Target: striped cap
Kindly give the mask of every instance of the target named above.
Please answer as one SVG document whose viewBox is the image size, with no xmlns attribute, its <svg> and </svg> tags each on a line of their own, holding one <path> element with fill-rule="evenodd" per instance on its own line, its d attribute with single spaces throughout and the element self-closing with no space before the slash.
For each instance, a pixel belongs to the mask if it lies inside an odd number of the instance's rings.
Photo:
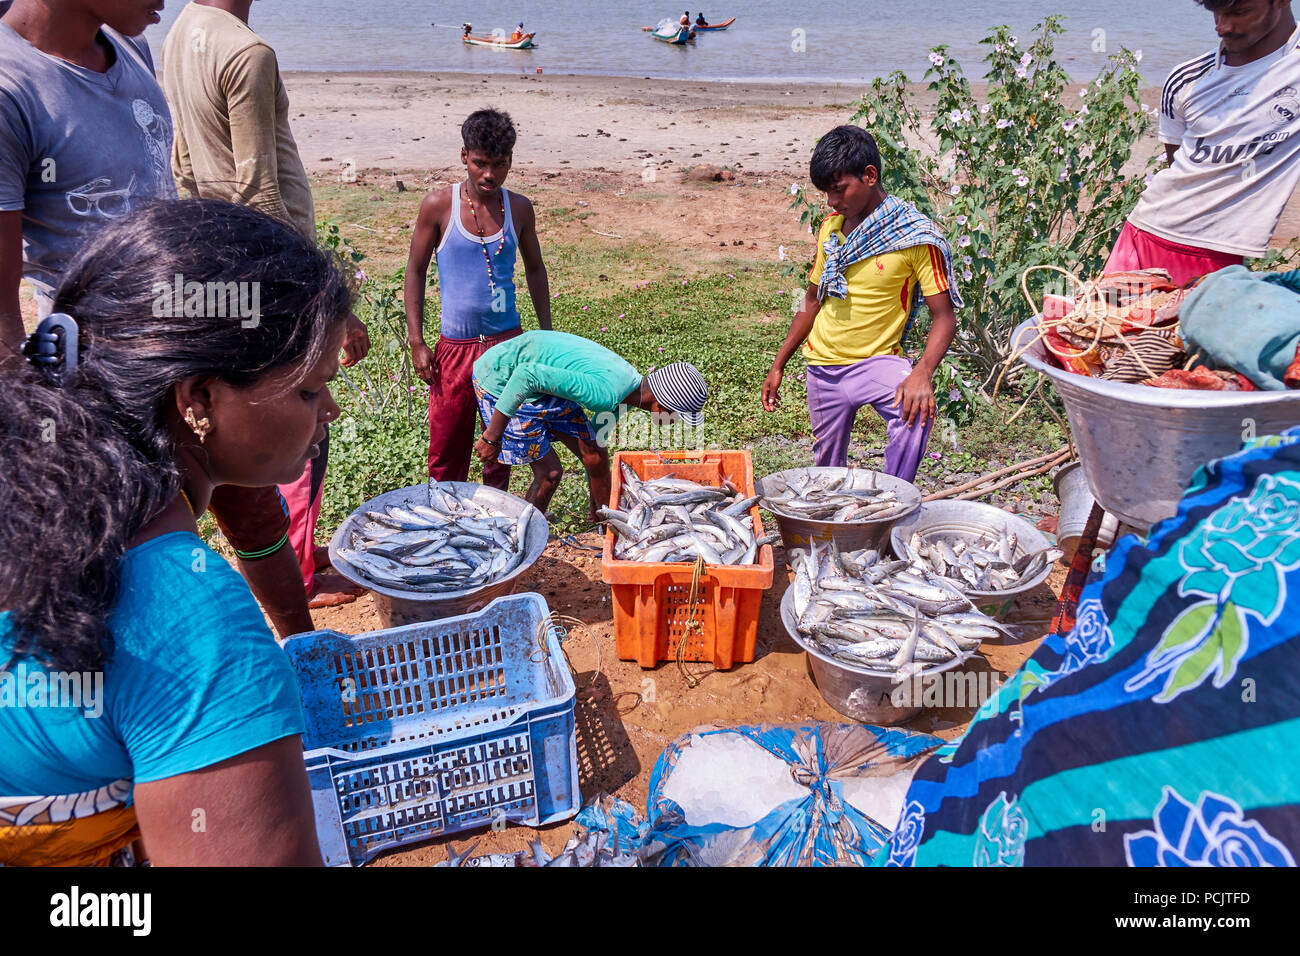
<svg viewBox="0 0 1300 956">
<path fill-rule="evenodd" d="M 703 423 L 702 409 L 708 397 L 708 386 L 700 372 L 690 363 L 678 362 L 652 371 L 646 378 L 650 390 L 658 403 L 666 409 L 678 413 L 688 425 L 697 426 Z"/>
</svg>

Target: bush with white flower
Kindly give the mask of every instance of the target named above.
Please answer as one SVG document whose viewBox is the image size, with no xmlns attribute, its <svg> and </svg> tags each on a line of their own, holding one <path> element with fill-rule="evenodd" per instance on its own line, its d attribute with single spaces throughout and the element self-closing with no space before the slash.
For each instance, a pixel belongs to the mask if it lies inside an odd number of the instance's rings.
<svg viewBox="0 0 1300 956">
<path fill-rule="evenodd" d="M 1031 313 L 1018 288 L 1022 272 L 1032 264 L 1055 264 L 1085 276 L 1098 273 L 1113 239 L 1143 189 L 1143 175 L 1128 176 L 1121 172 L 1153 118 L 1139 108 L 1140 77 L 1135 54 L 1121 48 L 1085 88 L 1087 102 L 1054 57 L 1055 40 L 1063 31 L 1060 17 L 1049 17 L 1037 26 L 1027 47 L 1003 25 L 980 42 L 988 47 L 985 102 L 977 102 L 961 65 L 941 45 L 931 50 L 926 76 L 936 101 L 932 112 L 922 109 L 906 75 L 898 72 L 874 82 L 851 120 L 870 130 L 881 149 L 885 191 L 913 203 L 942 227 L 961 262 L 955 265 L 966 307 L 958 312 L 959 331 L 950 356 L 981 376 L 987 388 L 997 366 L 1007 356 L 1010 332 Z M 804 192 L 796 201 L 815 230 L 820 221 Z M 925 327 L 919 321 L 912 344 L 924 341 Z"/>
</svg>

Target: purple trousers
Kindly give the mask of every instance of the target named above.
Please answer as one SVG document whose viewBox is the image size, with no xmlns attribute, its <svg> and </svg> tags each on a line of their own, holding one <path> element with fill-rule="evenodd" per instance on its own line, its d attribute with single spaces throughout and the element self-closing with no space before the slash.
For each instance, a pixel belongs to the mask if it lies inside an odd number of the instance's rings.
<svg viewBox="0 0 1300 956">
<path fill-rule="evenodd" d="M 911 481 L 914 477 L 927 444 L 931 424 L 909 426 L 901 416 L 902 406 L 891 408 L 897 389 L 913 368 L 911 362 L 902 356 L 885 355 L 873 357 L 847 366 L 807 366 L 807 390 L 814 441 L 815 465 L 820 466 L 847 466 L 847 452 L 852 427 L 859 409 L 870 404 L 886 421 L 888 439 L 884 457 L 884 472 Z"/>
</svg>

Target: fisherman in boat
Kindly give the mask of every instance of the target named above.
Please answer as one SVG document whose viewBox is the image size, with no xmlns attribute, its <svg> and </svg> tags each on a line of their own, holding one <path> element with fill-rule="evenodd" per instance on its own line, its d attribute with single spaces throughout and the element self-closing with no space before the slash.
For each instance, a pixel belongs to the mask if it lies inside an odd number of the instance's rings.
<svg viewBox="0 0 1300 956">
<path fill-rule="evenodd" d="M 1152 178 L 1117 238 L 1105 268 L 1107 273 L 1149 268 L 1167 268 L 1176 284 L 1266 254 L 1280 217 L 1300 178 L 1300 36 L 1289 0 L 1195 0 L 1213 13 L 1220 46 L 1174 68 L 1164 85 L 1159 114 L 1159 134 L 1169 165 Z"/>
<path fill-rule="evenodd" d="M 468 38 L 471 34 L 472 28 L 471 24 L 467 22 L 463 24 L 463 36 Z"/>
<path fill-rule="evenodd" d="M 697 14 L 695 22 L 695 27 L 707 27 L 709 24 L 702 12 Z"/>
<path fill-rule="evenodd" d="M 690 22 L 689 11 L 685 11 L 682 17 L 679 21 L 680 26 L 685 27 L 690 27 Z"/>
<path fill-rule="evenodd" d="M 514 32 L 511 34 L 509 39 L 511 43 L 518 43 L 524 39 L 524 26 L 523 22 L 520 22 Z"/>
</svg>

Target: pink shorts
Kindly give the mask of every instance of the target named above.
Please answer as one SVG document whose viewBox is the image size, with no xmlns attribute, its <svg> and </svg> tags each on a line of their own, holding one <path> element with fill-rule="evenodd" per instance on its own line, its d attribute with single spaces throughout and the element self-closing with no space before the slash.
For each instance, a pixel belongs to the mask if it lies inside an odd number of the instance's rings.
<svg viewBox="0 0 1300 956">
<path fill-rule="evenodd" d="M 1196 278 L 1230 266 L 1244 264 L 1241 256 L 1171 242 L 1140 229 L 1126 222 L 1116 241 L 1103 271 L 1109 273 L 1154 268 L 1163 268 L 1170 272 L 1173 282 L 1181 287 Z"/>
</svg>

